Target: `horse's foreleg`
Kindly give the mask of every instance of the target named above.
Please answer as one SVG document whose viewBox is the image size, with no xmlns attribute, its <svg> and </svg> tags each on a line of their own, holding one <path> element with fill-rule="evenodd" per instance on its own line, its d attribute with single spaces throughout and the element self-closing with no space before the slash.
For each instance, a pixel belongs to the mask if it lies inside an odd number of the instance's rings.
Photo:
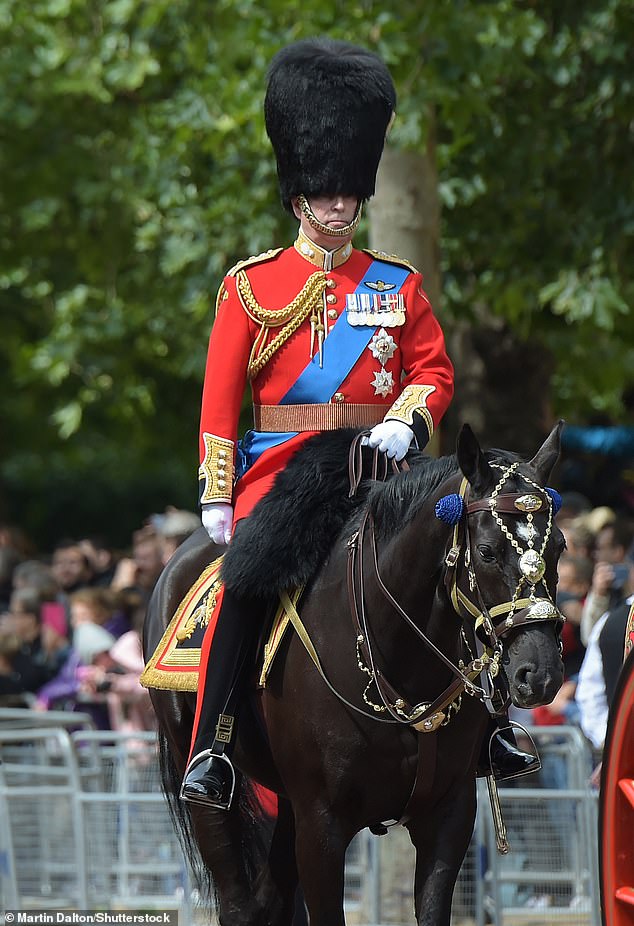
<svg viewBox="0 0 634 926">
<path fill-rule="evenodd" d="M 453 790 L 437 805 L 426 810 L 406 825 L 416 852 L 415 887 L 415 911 L 417 926 L 450 926 L 452 898 L 456 880 L 470 841 L 474 825 L 476 808 L 475 781 L 468 781 Z"/>
<path fill-rule="evenodd" d="M 296 807 L 296 854 L 298 871 L 311 926 L 345 926 L 343 909 L 344 891 L 344 874 L 345 854 L 349 839 L 344 836 L 337 824 L 324 807 L 311 807 L 308 813 L 299 813 Z"/>
</svg>

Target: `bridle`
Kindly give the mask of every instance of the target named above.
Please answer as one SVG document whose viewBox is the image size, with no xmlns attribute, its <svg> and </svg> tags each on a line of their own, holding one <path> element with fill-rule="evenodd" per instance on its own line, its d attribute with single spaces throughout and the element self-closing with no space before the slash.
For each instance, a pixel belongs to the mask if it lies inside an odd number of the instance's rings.
<svg viewBox="0 0 634 926">
<path fill-rule="evenodd" d="M 553 496 L 524 474 L 517 472 L 519 461 L 508 466 L 492 463 L 488 465 L 502 470 L 502 474 L 490 497 L 468 502 L 469 482 L 464 478 L 457 495 L 442 498 L 436 506 L 436 515 L 443 521 L 450 519 L 442 514 L 450 508 L 453 529 L 444 562 L 444 584 L 453 607 L 463 623 L 463 639 L 470 651 L 471 660 L 467 663 L 460 659 L 457 665 L 439 649 L 409 616 L 386 586 L 380 572 L 374 520 L 370 508 L 366 510 L 359 527 L 348 540 L 348 589 L 351 615 L 356 634 L 358 667 L 370 677 L 363 696 L 366 704 L 377 714 L 388 713 L 393 722 L 410 726 L 420 732 L 430 732 L 447 723 L 459 709 L 463 692 L 481 699 L 492 713 L 497 712 L 493 705 L 502 655 L 502 638 L 513 629 L 523 625 L 548 622 L 563 624 L 564 618 L 553 603 L 549 589 L 544 581 L 545 565 L 543 555 L 552 531 L 553 515 Z M 371 551 L 369 570 L 379 590 L 395 611 L 424 644 L 452 673 L 453 681 L 434 701 L 410 705 L 386 679 L 375 660 L 365 606 L 366 545 Z M 489 512 L 507 540 L 518 554 L 520 575 L 515 591 L 509 601 L 490 607 L 484 601 L 473 564 L 473 540 L 469 517 L 481 511 Z M 528 539 L 524 550 L 502 521 L 501 514 L 526 515 Z M 532 492 L 501 494 L 502 487 L 513 474 L 525 480 Z M 547 524 L 540 550 L 535 549 L 536 529 L 533 522 L 533 513 L 547 511 Z M 467 621 L 473 629 L 475 657 L 470 649 L 464 630 Z M 382 704 L 373 703 L 367 694 L 373 684 L 378 690 Z M 463 554 L 465 571 L 457 569 Z M 543 588 L 545 597 L 537 597 L 538 586 Z M 468 589 L 461 587 L 466 577 Z M 521 597 L 525 585 L 528 593 Z"/>
<path fill-rule="evenodd" d="M 443 578 L 447 596 L 461 621 L 460 634 L 470 661 L 454 663 L 414 622 L 387 587 L 380 572 L 375 526 L 371 506 L 367 505 L 359 526 L 348 540 L 347 581 L 350 613 L 355 633 L 357 665 L 370 678 L 363 693 L 366 709 L 348 701 L 329 679 L 296 609 L 286 592 L 280 594 L 287 615 L 327 687 L 351 711 L 380 722 L 400 725 L 418 733 L 431 733 L 448 724 L 461 707 L 464 693 L 480 700 L 499 725 L 510 696 L 501 692 L 500 673 L 504 636 L 520 625 L 555 621 L 560 627 L 564 619 L 555 606 L 544 578 L 545 566 L 543 556 L 552 531 L 555 490 L 546 490 L 518 471 L 519 461 L 508 466 L 492 463 L 488 465 L 503 470 L 500 479 L 489 497 L 469 502 L 469 482 L 464 478 L 458 493 L 441 498 L 436 505 L 436 516 L 453 527 L 445 552 Z M 432 654 L 450 670 L 453 680 L 432 702 L 408 703 L 388 681 L 376 663 L 366 611 L 365 578 L 368 571 L 383 597 Z M 510 601 L 491 607 L 486 605 L 473 564 L 473 541 L 470 517 L 481 512 L 488 512 L 518 555 L 520 577 Z M 420 811 L 435 781 L 437 737 L 417 737 L 417 765 L 410 795 L 397 822 L 403 823 Z M 509 851 L 494 778 L 491 774 L 486 776 L 499 852 Z M 353 441 L 349 455 L 350 495 L 356 494 L 362 474 L 362 432 Z M 522 548 L 501 519 L 501 514 L 527 514 L 526 549 Z M 546 530 L 540 550 L 535 550 L 534 512 L 548 510 Z M 533 492 L 500 494 L 510 475 L 527 480 Z M 381 477 L 378 452 L 373 453 L 372 478 L 387 478 L 389 466 L 385 455 L 380 455 Z M 368 694 L 373 685 L 378 692 L 382 703 L 373 703 Z M 383 822 L 372 832 L 387 832 Z M 369 566 L 365 555 L 368 545 L 371 553 Z M 536 595 L 541 584 L 546 597 Z M 465 570 L 458 568 L 463 555 Z M 466 576 L 468 589 L 461 587 Z M 476 653 L 470 647 L 469 633 Z M 528 593 L 521 597 L 525 585 Z"/>
<path fill-rule="evenodd" d="M 559 631 L 565 619 L 554 604 L 549 590 L 543 579 L 545 573 L 544 552 L 552 531 L 555 492 L 538 485 L 523 473 L 516 472 L 519 461 L 508 466 L 488 464 L 504 471 L 490 496 L 469 502 L 469 482 L 463 479 L 458 493 L 442 497 L 436 505 L 436 517 L 453 527 L 444 555 L 444 586 L 455 613 L 462 619 L 461 636 L 470 661 L 458 660 L 457 664 L 444 653 L 411 618 L 387 587 L 381 575 L 374 520 L 370 506 L 366 508 L 359 526 L 348 539 L 347 583 L 350 613 L 355 633 L 358 668 L 370 678 L 362 696 L 368 710 L 349 701 L 330 681 L 294 604 L 286 592 L 281 592 L 280 597 L 286 613 L 323 680 L 334 695 L 353 712 L 383 723 L 396 723 L 426 734 L 447 724 L 460 709 L 463 693 L 478 698 L 491 714 L 499 714 L 508 704 L 508 694 L 501 694 L 500 674 L 503 638 L 514 628 L 527 624 L 555 622 Z M 410 629 L 451 672 L 453 680 L 434 701 L 412 705 L 392 686 L 376 663 L 366 611 L 365 579 L 366 571 L 370 573 L 382 595 Z M 518 556 L 520 577 L 510 600 L 491 607 L 486 605 L 473 565 L 473 541 L 469 519 L 473 514 L 488 511 Z M 349 458 L 350 496 L 355 496 L 361 482 L 362 462 L 362 441 L 368 432 L 360 432 L 352 442 Z M 527 515 L 527 550 L 522 548 L 501 519 L 500 514 Z M 409 469 L 405 460 L 399 465 L 374 451 L 371 480 L 386 480 L 390 469 L 396 473 Z M 540 551 L 535 550 L 534 513 L 548 510 L 546 529 Z M 531 492 L 501 494 L 502 487 L 511 475 L 524 479 L 530 486 Z M 378 690 L 382 704 L 370 701 L 369 692 L 373 685 Z M 536 596 L 539 584 L 544 588 L 545 597 Z M 366 549 L 372 552 L 367 570 Z M 525 584 L 529 594 L 520 597 Z M 462 555 L 466 569 L 459 569 Z M 463 587 L 465 576 L 468 588 Z"/>
</svg>

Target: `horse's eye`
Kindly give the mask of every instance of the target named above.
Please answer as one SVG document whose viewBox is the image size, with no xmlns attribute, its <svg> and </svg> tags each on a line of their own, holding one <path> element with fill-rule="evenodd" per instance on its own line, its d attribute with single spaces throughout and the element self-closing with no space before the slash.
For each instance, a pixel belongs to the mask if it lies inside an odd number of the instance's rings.
<svg viewBox="0 0 634 926">
<path fill-rule="evenodd" d="M 495 562 L 495 555 L 493 550 L 490 546 L 484 545 L 478 545 L 477 550 L 482 560 L 486 562 Z"/>
</svg>

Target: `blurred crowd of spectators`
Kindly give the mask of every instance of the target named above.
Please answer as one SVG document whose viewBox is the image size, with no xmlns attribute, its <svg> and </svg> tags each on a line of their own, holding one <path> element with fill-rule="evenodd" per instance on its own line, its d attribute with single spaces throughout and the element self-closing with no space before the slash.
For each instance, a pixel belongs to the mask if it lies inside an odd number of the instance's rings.
<svg viewBox="0 0 634 926">
<path fill-rule="evenodd" d="M 147 690 L 138 683 L 144 665 L 141 638 L 147 604 L 159 574 L 178 546 L 201 524 L 197 514 L 168 507 L 163 514 L 151 516 L 133 535 L 129 551 L 121 554 L 96 535 L 60 540 L 48 556 L 35 555 L 33 545 L 19 528 L 0 524 L 0 707 L 26 707 L 37 711 L 66 710 L 89 713 L 98 729 L 128 731 L 153 729 L 153 715 Z"/>
<path fill-rule="evenodd" d="M 153 516 L 133 535 L 129 553 L 122 556 L 97 536 L 61 540 L 48 556 L 34 556 L 29 542 L 18 528 L 0 525 L 0 706 L 27 706 L 37 710 L 79 710 L 90 713 L 100 729 L 149 729 L 153 722 L 148 694 L 137 682 L 143 667 L 141 632 L 149 596 L 162 569 L 180 543 L 200 525 L 199 515 L 169 507 L 163 514 Z M 608 709 L 622 662 L 626 619 L 634 594 L 634 520 L 607 507 L 594 507 L 579 493 L 566 493 L 557 520 L 568 544 L 559 564 L 558 605 L 567 618 L 563 631 L 565 682 L 552 704 L 532 710 L 529 723 L 540 726 L 576 723 L 590 742 L 598 764 L 607 727 Z"/>
<path fill-rule="evenodd" d="M 563 504 L 556 521 L 566 538 L 566 549 L 559 561 L 557 603 L 566 619 L 562 634 L 565 677 L 563 685 L 551 704 L 535 708 L 528 715 L 529 723 L 538 729 L 542 768 L 529 784 L 535 787 L 562 790 L 562 801 L 546 801 L 547 817 L 532 821 L 535 805 L 530 805 L 517 838 L 519 845 L 542 845 L 559 871 L 575 871 L 576 843 L 584 838 L 577 805 L 565 795 L 564 790 L 580 786 L 575 781 L 576 760 L 569 751 L 575 740 L 571 727 L 581 731 L 588 745 L 589 762 L 579 771 L 595 788 L 599 786 L 602 753 L 607 730 L 609 707 L 624 658 L 626 625 L 629 608 L 634 596 L 634 520 L 621 509 L 616 511 L 607 506 L 593 507 L 584 495 L 574 492 L 563 494 Z M 589 911 L 590 899 L 578 892 L 578 886 L 573 879 L 530 885 L 524 906 L 545 909 L 554 906 Z M 527 712 L 515 709 L 520 723 L 525 723 Z"/>
<path fill-rule="evenodd" d="M 557 604 L 566 618 L 563 633 L 564 684 L 552 703 L 532 710 L 531 723 L 538 725 L 577 724 L 590 743 L 596 763 L 599 764 L 606 733 L 609 706 L 624 657 L 625 632 L 629 607 L 634 599 L 634 519 L 605 506 L 592 508 L 585 497 L 576 493 L 568 493 L 556 522 L 566 537 L 566 549 L 560 560 Z M 557 786 L 558 782 L 548 782 L 549 786 Z"/>
</svg>

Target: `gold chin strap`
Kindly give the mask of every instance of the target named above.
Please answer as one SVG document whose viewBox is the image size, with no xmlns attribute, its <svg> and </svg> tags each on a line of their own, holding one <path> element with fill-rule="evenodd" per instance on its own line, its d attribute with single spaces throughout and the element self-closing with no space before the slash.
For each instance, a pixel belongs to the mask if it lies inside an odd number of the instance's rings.
<svg viewBox="0 0 634 926">
<path fill-rule="evenodd" d="M 298 198 L 298 203 L 302 213 L 306 218 L 312 228 L 325 235 L 338 238 L 347 236 L 353 233 L 357 228 L 362 216 L 362 204 L 359 202 L 355 216 L 351 222 L 342 228 L 337 229 L 333 229 L 319 221 L 314 214 L 305 196 L 301 193 Z"/>
</svg>

